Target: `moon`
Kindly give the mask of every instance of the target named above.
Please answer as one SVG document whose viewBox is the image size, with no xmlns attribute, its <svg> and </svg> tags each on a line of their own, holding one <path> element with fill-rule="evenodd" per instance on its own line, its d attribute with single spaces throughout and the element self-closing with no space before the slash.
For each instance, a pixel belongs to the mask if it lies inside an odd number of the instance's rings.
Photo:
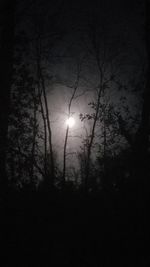
<svg viewBox="0 0 150 267">
<path fill-rule="evenodd" d="M 75 125 L 75 119 L 72 117 L 71 117 L 67 119 L 66 121 L 67 127 L 68 125 L 70 129 L 71 128 Z"/>
</svg>

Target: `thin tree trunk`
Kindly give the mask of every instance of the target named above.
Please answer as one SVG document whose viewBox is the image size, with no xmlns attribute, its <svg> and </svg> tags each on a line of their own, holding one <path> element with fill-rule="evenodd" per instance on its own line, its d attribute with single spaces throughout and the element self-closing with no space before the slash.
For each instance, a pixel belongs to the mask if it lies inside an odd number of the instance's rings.
<svg viewBox="0 0 150 267">
<path fill-rule="evenodd" d="M 62 180 L 63 184 L 65 184 L 66 176 L 66 161 L 67 151 L 66 153 L 67 149 L 68 138 L 69 132 L 69 125 L 67 125 L 65 137 L 64 147 L 63 154 L 63 171 Z M 78 88 L 79 83 L 80 69 L 78 65 L 77 79 L 76 79 L 73 92 L 68 105 L 68 119 L 69 119 L 71 115 L 71 111 L 72 103 L 74 99 Z"/>
<path fill-rule="evenodd" d="M 99 73 L 99 86 L 97 99 L 96 106 L 96 110 L 94 119 L 93 123 L 92 130 L 88 147 L 87 152 L 87 164 L 86 169 L 85 186 L 85 190 L 87 193 L 88 189 L 89 177 L 90 171 L 91 153 L 94 140 L 95 136 L 95 132 L 98 119 L 99 110 L 100 106 L 101 97 L 103 89 L 103 68 L 102 70 L 103 64 L 104 62 L 101 63 L 100 58 L 99 43 L 97 43 L 96 30 L 95 25 L 90 25 L 92 26 L 90 34 L 93 48 L 95 58 Z"/>
<path fill-rule="evenodd" d="M 47 180 L 47 129 L 48 131 L 48 137 L 49 145 L 50 157 L 51 173 L 49 178 L 49 182 L 50 186 L 53 186 L 54 184 L 55 172 L 54 160 L 53 156 L 52 139 L 52 134 L 50 121 L 49 116 L 49 110 L 47 100 L 45 83 L 41 67 L 41 41 L 39 36 L 37 43 L 37 61 L 38 75 L 38 79 L 39 83 L 41 86 L 40 98 L 40 102 L 42 114 L 44 125 L 45 143 L 44 142 L 45 150 L 45 165 L 46 177 L 45 177 Z M 45 112 L 44 109 L 43 104 L 41 98 L 42 94 L 43 94 L 45 108 Z"/>
<path fill-rule="evenodd" d="M 41 110 L 42 120 L 43 118 L 44 132 L 44 167 L 45 179 L 47 176 L 47 125 L 45 115 L 44 109 L 41 97 L 42 97 L 42 90 L 40 88 L 40 53 L 38 43 L 37 45 L 37 72 L 38 88 L 38 96 Z"/>
<path fill-rule="evenodd" d="M 67 144 L 68 140 L 69 126 L 67 126 L 66 132 L 64 145 L 63 160 L 63 175 L 62 180 L 64 186 L 66 179 L 66 156 Z"/>
<path fill-rule="evenodd" d="M 46 93 L 45 82 L 41 71 L 41 76 L 42 88 L 44 99 L 46 114 L 47 125 L 49 137 L 48 140 L 49 138 L 49 144 L 50 154 L 50 158 L 51 170 L 50 185 L 53 186 L 54 184 L 55 173 L 54 160 L 53 155 L 52 140 L 52 134 L 50 122 L 49 115 L 49 111 L 48 106 Z"/>
<path fill-rule="evenodd" d="M 30 171 L 31 185 L 34 186 L 35 186 L 34 175 L 34 170 L 35 154 L 36 139 L 37 131 L 37 111 L 36 96 L 34 92 L 33 99 L 34 103 L 33 118 L 33 138 L 31 152 L 31 173 Z"/>
<path fill-rule="evenodd" d="M 100 74 L 100 81 L 98 95 L 96 106 L 96 111 L 93 123 L 92 130 L 89 143 L 88 145 L 87 154 L 87 161 L 86 168 L 85 185 L 85 190 L 87 193 L 88 187 L 89 177 L 90 171 L 90 167 L 91 155 L 92 147 L 95 135 L 95 131 L 98 119 L 99 110 L 100 106 L 101 96 L 103 88 L 102 85 L 103 81 L 103 77 L 101 68 L 99 64 L 99 59 L 97 58 Z"/>
<path fill-rule="evenodd" d="M 106 147 L 107 143 L 106 130 L 105 114 L 105 110 L 104 112 L 104 118 L 103 116 L 104 124 L 104 146 L 103 144 L 104 150 L 103 155 L 104 169 L 104 177 L 106 173 Z"/>
<path fill-rule="evenodd" d="M 89 190 L 88 189 L 89 176 L 90 172 L 90 168 L 91 154 L 92 147 L 95 135 L 95 131 L 98 118 L 99 109 L 100 105 L 101 94 L 102 90 L 100 86 L 99 90 L 97 102 L 96 111 L 93 124 L 92 129 L 90 140 L 88 145 L 87 156 L 86 172 L 85 181 L 85 191 Z"/>
<path fill-rule="evenodd" d="M 45 177 L 47 177 L 47 131 L 46 120 L 44 112 L 43 104 L 41 98 L 41 94 L 39 91 L 39 96 L 41 111 L 43 121 L 44 127 L 44 169 Z"/>
</svg>

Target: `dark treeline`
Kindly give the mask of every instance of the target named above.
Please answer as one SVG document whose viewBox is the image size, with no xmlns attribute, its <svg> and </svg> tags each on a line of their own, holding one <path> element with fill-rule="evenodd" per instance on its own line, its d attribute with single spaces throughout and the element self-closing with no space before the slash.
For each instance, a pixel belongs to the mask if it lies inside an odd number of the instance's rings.
<svg viewBox="0 0 150 267">
<path fill-rule="evenodd" d="M 144 247 L 140 248 L 140 239 L 145 243 L 145 234 L 143 227 L 147 228 L 147 211 L 149 190 L 150 156 L 150 45 L 150 0 L 139 1 L 132 6 L 133 18 L 135 15 L 135 29 L 139 27 L 138 20 L 140 16 L 142 29 L 137 40 L 137 48 L 144 53 L 140 56 L 135 54 L 135 62 L 131 69 L 130 52 L 130 28 L 123 38 L 122 29 L 111 28 L 111 15 L 105 19 L 105 6 L 104 1 L 97 1 L 89 6 L 82 2 L 81 7 L 76 3 L 72 7 L 64 1 L 26 1 L 1 1 L 0 8 L 0 194 L 0 203 L 3 219 L 1 228 L 6 224 L 9 237 L 7 247 L 11 247 L 14 238 L 12 253 L 18 248 L 17 242 L 23 242 L 22 249 L 30 254 L 32 250 L 38 252 L 46 253 L 39 266 L 46 266 L 46 255 L 48 255 L 49 239 L 55 244 L 51 245 L 51 261 L 66 266 L 108 266 L 115 260 L 118 265 L 125 252 L 129 253 L 122 266 L 136 266 L 136 253 L 141 253 L 141 265 L 146 267 L 147 259 L 147 254 L 142 258 Z M 78 118 L 83 126 L 83 131 L 79 137 L 81 141 L 78 151 L 69 153 L 69 146 L 71 138 L 76 139 L 71 134 L 71 128 L 68 123 L 62 134 L 61 148 L 56 149 L 54 142 L 55 132 L 50 100 L 55 90 L 56 83 L 68 89 L 68 102 L 63 105 L 66 120 L 75 115 L 74 108 L 76 100 L 87 107 L 87 111 L 77 114 Z M 71 73 L 67 78 L 62 74 L 65 69 Z M 88 100 L 83 101 L 84 95 L 88 95 Z M 34 266 L 38 257 L 34 255 Z M 16 228 L 14 235 L 11 224 Z M 116 7 L 121 5 L 116 1 Z M 22 260 L 22 266 L 27 266 Z M 19 236 L 22 231 L 22 240 Z M 128 264 L 131 256 L 131 265 Z M 75 165 L 69 165 L 75 161 Z M 39 248 L 36 243 L 38 239 Z"/>
</svg>

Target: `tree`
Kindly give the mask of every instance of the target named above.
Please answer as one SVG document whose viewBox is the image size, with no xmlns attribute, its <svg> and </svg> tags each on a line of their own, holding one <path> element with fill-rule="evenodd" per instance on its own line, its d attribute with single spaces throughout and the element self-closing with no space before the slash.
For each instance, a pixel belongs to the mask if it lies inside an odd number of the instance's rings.
<svg viewBox="0 0 150 267">
<path fill-rule="evenodd" d="M 49 68 L 49 64 L 47 64 L 47 59 L 51 60 L 51 54 L 55 44 L 61 39 L 64 33 L 60 29 L 60 19 L 62 16 L 63 4 L 65 2 L 61 1 L 56 5 L 54 10 L 50 10 L 50 15 L 47 11 L 44 5 L 40 3 L 42 5 L 42 9 L 43 27 L 41 24 L 41 13 L 40 9 L 34 10 L 33 13 L 33 17 L 31 18 L 34 29 L 34 37 L 32 41 L 34 45 L 34 50 L 33 54 L 35 55 L 34 62 L 36 66 L 36 75 L 35 73 L 36 78 L 37 84 L 36 83 L 38 94 L 40 107 L 40 111 L 42 116 L 43 124 L 43 131 L 44 137 L 41 138 L 44 140 L 44 174 L 45 172 L 44 179 L 44 183 L 48 186 L 53 187 L 55 182 L 56 170 L 52 137 L 52 133 L 51 116 L 49 109 L 49 105 L 47 96 L 51 88 L 48 88 L 47 83 L 52 80 L 53 76 L 48 74 L 51 70 Z M 47 12 L 45 16 L 45 11 Z"/>
<path fill-rule="evenodd" d="M 93 90 L 96 96 L 95 95 L 94 101 L 89 102 L 89 106 L 95 111 L 90 114 L 80 114 L 80 118 L 82 121 L 85 120 L 92 121 L 90 134 L 88 135 L 88 139 L 86 143 L 87 154 L 86 157 L 86 163 L 85 186 L 85 191 L 87 191 L 89 186 L 89 180 L 90 176 L 93 171 L 90 170 L 92 161 L 92 151 L 94 146 L 94 142 L 96 141 L 98 125 L 101 117 L 103 124 L 104 128 L 103 133 L 104 143 L 103 141 L 104 147 L 104 155 L 105 157 L 106 143 L 106 138 L 105 115 L 104 109 L 105 103 L 105 96 L 108 94 L 107 89 L 109 89 L 113 78 L 113 73 L 109 72 L 109 66 L 112 62 L 112 55 L 110 54 L 108 41 L 105 35 L 105 31 L 101 24 L 99 28 L 99 23 L 97 20 L 97 16 L 92 14 L 89 21 L 88 28 L 86 36 L 86 44 L 89 43 L 91 44 L 87 48 L 88 52 L 88 56 L 93 59 L 93 64 L 97 71 L 97 84 Z M 102 127 L 100 127 L 99 132 L 102 131 Z M 91 42 L 87 42 L 87 40 L 90 41 Z"/>
<path fill-rule="evenodd" d="M 76 81 L 74 83 L 73 87 L 73 91 L 68 104 L 68 112 L 67 116 L 68 120 L 70 119 L 72 115 L 72 110 L 71 112 L 72 107 L 72 103 L 74 100 L 75 99 L 77 90 L 79 86 L 80 75 L 81 69 L 81 64 L 77 63 L 77 74 Z M 66 129 L 64 145 L 63 154 L 63 168 L 62 181 L 65 186 L 66 174 L 66 164 L 67 150 L 67 146 L 69 134 L 69 126 L 70 128 L 69 124 L 67 124 L 67 128 Z"/>
<path fill-rule="evenodd" d="M 135 181 L 135 179 L 136 179 L 138 183 L 143 184 L 144 188 L 144 190 L 147 190 L 149 186 L 149 153 L 149 147 L 150 125 L 150 107 L 149 109 L 150 101 L 150 1 L 146 0 L 145 3 L 145 44 L 147 55 L 147 69 L 145 77 L 145 82 L 143 85 L 142 92 L 142 97 L 141 118 L 139 124 L 139 126 L 134 136 L 131 136 L 130 132 L 127 132 L 129 138 L 133 140 L 132 142 L 133 160 L 132 170 L 133 174 L 132 175 Z M 143 174 L 145 177 L 142 179 Z"/>
<path fill-rule="evenodd" d="M 0 60 L 0 88 L 0 126 L 1 124 L 0 131 L 0 174 L 1 176 L 0 181 L 1 185 L 0 186 L 3 187 L 7 182 L 6 172 L 5 169 L 6 159 L 7 141 L 8 121 L 10 101 L 10 95 L 12 80 L 13 61 L 14 43 L 15 20 L 15 11 L 16 1 L 2 1 L 0 5 L 1 27 L 1 33 Z"/>
<path fill-rule="evenodd" d="M 11 100 L 9 120 L 8 135 L 7 165 L 7 173 L 11 184 L 15 185 L 20 184 L 20 186 L 26 183 L 30 184 L 32 188 L 35 186 L 37 178 L 35 174 L 35 167 L 37 170 L 37 164 L 36 164 L 38 152 L 37 151 L 38 146 L 37 142 L 39 133 L 38 119 L 37 118 L 39 101 L 38 96 L 35 90 L 35 86 L 33 78 L 30 73 L 29 67 L 22 63 L 22 55 L 21 57 L 19 66 L 19 55 L 17 55 L 17 65 L 14 66 L 13 84 L 11 92 Z M 21 50 L 22 54 L 24 52 Z"/>
<path fill-rule="evenodd" d="M 17 19 L 23 19 L 19 21 L 19 26 L 16 30 L 15 63 L 11 99 L 12 103 L 11 108 L 11 113 L 9 121 L 9 147 L 7 155 L 8 163 L 8 173 L 12 183 L 22 186 L 26 184 L 33 188 L 41 179 L 45 179 L 46 185 L 52 186 L 54 183 L 55 170 L 53 154 L 52 139 L 52 131 L 49 110 L 49 106 L 47 98 L 48 89 L 46 83 L 52 78 L 46 74 L 49 72 L 46 60 L 50 57 L 51 51 L 56 41 L 60 38 L 58 21 L 56 19 L 55 15 L 60 15 L 62 7 L 62 0 L 59 6 L 54 11 L 55 14 L 48 13 L 45 17 L 45 7 L 39 0 L 36 6 L 34 0 L 29 9 L 26 9 L 26 2 L 17 5 Z M 29 32 L 24 21 L 27 20 L 31 28 Z M 44 139 L 44 150 L 40 148 L 41 143 Z M 42 130 L 41 119 L 42 118 L 44 126 Z M 43 19 L 43 23 L 41 26 L 41 15 Z M 43 24 L 45 27 L 41 28 Z"/>
<path fill-rule="evenodd" d="M 45 173 L 47 168 L 46 166 L 47 162 L 47 133 L 48 131 L 49 150 L 50 160 L 51 170 L 50 177 L 47 177 L 47 173 L 44 174 L 46 174 L 45 178 L 50 180 L 49 181 L 50 185 L 53 186 L 54 184 L 55 170 L 53 154 L 52 136 L 52 132 L 50 118 L 48 105 L 46 92 L 46 88 L 45 81 L 42 69 L 41 62 L 41 42 L 40 38 L 38 41 L 37 56 L 37 72 L 38 88 L 38 92 L 40 100 L 42 116 L 44 124 L 44 129 L 45 139 L 44 144 L 45 142 L 44 148 L 45 146 Z M 41 97 L 43 96 L 44 104 L 44 108 L 43 105 Z"/>
</svg>

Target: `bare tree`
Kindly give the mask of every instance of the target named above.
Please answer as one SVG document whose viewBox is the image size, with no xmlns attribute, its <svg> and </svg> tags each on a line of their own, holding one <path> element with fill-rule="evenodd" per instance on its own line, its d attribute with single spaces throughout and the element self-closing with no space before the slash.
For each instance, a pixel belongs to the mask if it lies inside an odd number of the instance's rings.
<svg viewBox="0 0 150 267">
<path fill-rule="evenodd" d="M 123 118 L 120 113 L 115 113 L 116 117 L 117 117 L 120 131 L 120 134 L 125 137 L 132 151 L 132 157 L 131 176 L 138 181 L 141 187 L 142 182 L 145 188 L 149 185 L 149 177 L 148 179 L 149 173 L 149 147 L 150 125 L 150 107 L 149 109 L 150 101 L 150 0 L 145 0 L 145 44 L 147 55 L 146 69 L 146 73 L 142 73 L 145 80 L 139 87 L 142 92 L 142 99 L 141 113 L 138 119 L 138 126 L 136 132 L 134 133 L 131 132 L 128 126 L 128 121 Z M 144 173 L 146 179 L 141 179 Z M 135 124 L 135 121 L 132 122 Z M 135 88 L 136 90 L 136 85 Z M 139 177 L 139 181 L 138 180 Z"/>
<path fill-rule="evenodd" d="M 40 111 L 42 116 L 44 131 L 44 138 L 42 134 L 42 138 L 44 139 L 44 174 L 45 174 L 43 178 L 47 176 L 47 130 L 46 119 L 44 111 L 43 103 L 41 97 L 41 92 L 39 83 L 39 79 L 38 82 L 38 94 L 40 105 Z"/>
<path fill-rule="evenodd" d="M 15 11 L 16 1 L 1 1 L 0 6 L 0 15 L 1 19 L 0 26 L 1 30 L 0 42 L 1 40 L 0 53 L 0 89 L 0 144 L 0 173 L 1 177 L 0 182 L 2 186 L 7 183 L 6 173 L 5 170 L 6 158 L 7 142 L 8 120 L 9 112 L 10 98 L 10 94 L 12 79 L 13 62 L 14 42 L 15 19 Z"/>
<path fill-rule="evenodd" d="M 72 104 L 76 97 L 77 90 L 79 86 L 80 77 L 81 67 L 81 63 L 78 62 L 77 65 L 77 75 L 76 80 L 74 84 L 71 88 L 73 88 L 73 91 L 70 99 L 68 105 L 68 115 L 67 113 L 68 121 L 71 117 L 72 113 Z M 65 184 L 66 178 L 66 164 L 67 150 L 67 146 L 69 134 L 69 124 L 68 122 L 65 134 L 65 138 L 63 152 L 63 167 L 62 180 L 63 184 Z"/>
<path fill-rule="evenodd" d="M 37 119 L 38 105 L 39 101 L 36 93 L 36 89 L 34 89 L 32 97 L 33 99 L 33 111 L 32 126 L 33 130 L 32 131 L 32 137 L 31 154 L 31 167 L 30 174 L 31 184 L 33 188 L 35 185 L 34 175 L 34 171 L 35 163 L 34 165 L 35 160 L 36 148 L 36 143 L 38 131 L 38 123 Z"/>
<path fill-rule="evenodd" d="M 93 106 L 95 111 L 92 115 L 87 114 L 86 116 L 81 115 L 81 120 L 88 119 L 92 119 L 91 133 L 90 134 L 88 138 L 87 149 L 86 169 L 85 182 L 85 191 L 89 190 L 88 189 L 88 186 L 90 173 L 91 157 L 92 149 L 94 142 L 96 132 L 97 124 L 99 119 L 99 115 L 101 103 L 101 99 L 104 94 L 105 90 L 110 82 L 110 78 L 106 80 L 107 72 L 105 68 L 106 54 L 107 47 L 106 47 L 104 43 L 103 50 L 102 50 L 100 46 L 100 41 L 98 35 L 97 29 L 97 25 L 95 23 L 93 19 L 89 24 L 88 36 L 90 40 L 91 46 L 92 47 L 88 48 L 89 52 L 92 56 L 94 59 L 98 72 L 98 84 L 96 87 L 96 95 L 95 102 L 90 104 L 94 105 Z M 105 145 L 106 145 L 106 140 L 104 141 Z M 105 139 L 106 135 L 104 135 Z"/>
<path fill-rule="evenodd" d="M 52 132 L 50 118 L 49 109 L 47 99 L 46 87 L 45 82 L 44 76 L 41 63 L 41 58 L 42 54 L 41 47 L 41 40 L 39 36 L 37 43 L 37 62 L 38 88 L 38 92 L 40 100 L 41 111 L 44 125 L 44 142 L 45 158 L 44 162 L 45 166 L 46 178 L 50 179 L 49 182 L 52 187 L 54 183 L 55 171 L 53 154 L 52 135 Z M 50 162 L 51 170 L 50 177 L 47 177 L 47 166 L 46 168 L 47 162 L 47 134 L 48 132 L 49 151 L 50 158 Z M 43 97 L 43 101 L 42 99 Z"/>
</svg>

